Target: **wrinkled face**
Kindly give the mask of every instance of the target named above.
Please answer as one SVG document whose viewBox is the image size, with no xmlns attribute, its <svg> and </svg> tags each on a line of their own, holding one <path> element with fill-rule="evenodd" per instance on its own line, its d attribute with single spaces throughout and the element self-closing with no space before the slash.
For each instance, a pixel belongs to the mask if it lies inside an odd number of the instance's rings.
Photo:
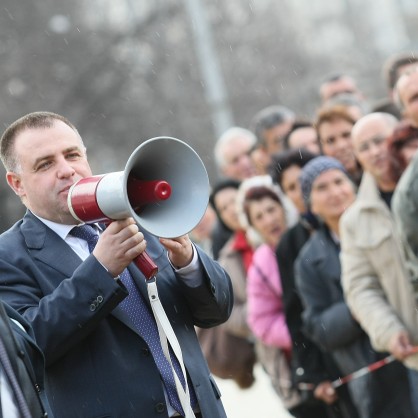
<svg viewBox="0 0 418 418">
<path fill-rule="evenodd" d="M 270 155 L 283 151 L 283 142 L 284 138 L 287 134 L 291 128 L 293 121 L 289 120 L 275 126 L 269 129 L 263 131 L 263 137 L 264 139 L 266 152 Z"/>
<path fill-rule="evenodd" d="M 223 172 L 225 176 L 236 180 L 241 181 L 247 178 L 254 176 L 256 172 L 255 167 L 250 155 L 252 144 L 251 140 L 246 137 L 236 137 L 228 143 L 224 145 L 223 151 L 225 163 L 223 167 Z"/>
<path fill-rule="evenodd" d="M 227 227 L 234 231 L 241 229 L 241 226 L 239 222 L 237 213 L 236 204 L 236 200 L 238 192 L 236 188 L 225 188 L 216 193 L 214 197 L 214 203 L 217 210 L 221 219 Z"/>
<path fill-rule="evenodd" d="M 296 207 L 300 213 L 305 212 L 305 206 L 301 189 L 300 178 L 301 173 L 302 169 L 296 165 L 292 165 L 284 171 L 282 175 L 281 186 L 284 193 L 289 197 Z"/>
<path fill-rule="evenodd" d="M 352 172 L 356 170 L 356 162 L 351 137 L 351 132 L 353 125 L 349 122 L 343 119 L 335 119 L 337 120 L 322 123 L 319 127 L 319 133 L 323 154 L 327 156 L 333 157 L 340 161 L 348 172 Z"/>
<path fill-rule="evenodd" d="M 270 197 L 266 197 L 259 200 L 253 200 L 249 202 L 249 218 L 253 227 L 261 236 L 265 242 L 273 247 L 277 246 L 284 230 L 286 228 L 284 212 L 281 205 Z"/>
<path fill-rule="evenodd" d="M 378 180 L 387 175 L 389 166 L 389 157 L 386 144 L 386 139 L 393 133 L 393 127 L 389 126 L 386 122 L 380 119 L 372 119 L 366 124 L 362 125 L 360 129 L 356 130 L 353 139 L 353 143 L 355 154 L 364 171 L 371 173 Z"/>
<path fill-rule="evenodd" d="M 81 139 L 77 133 L 62 121 L 56 120 L 51 128 L 26 129 L 16 136 L 14 149 L 19 165 L 18 173 L 7 172 L 7 181 L 17 195 L 21 197 L 23 203 L 36 215 L 55 222 L 65 224 L 76 224 L 69 211 L 67 203 L 68 189 L 78 180 L 91 175 L 91 171 Z"/>
<path fill-rule="evenodd" d="M 337 169 L 330 169 L 317 176 L 312 185 L 310 197 L 311 211 L 323 219 L 325 223 L 332 223 L 339 220 L 339 219 L 347 207 L 351 205 L 355 198 L 355 192 L 353 184 L 343 172 Z"/>
<path fill-rule="evenodd" d="M 418 128 L 418 72 L 412 72 L 409 76 L 405 76 L 400 79 L 398 87 L 399 96 L 404 107 L 404 116 L 410 120 Z"/>
<path fill-rule="evenodd" d="M 293 149 L 297 149 L 304 148 L 315 154 L 319 155 L 321 152 L 316 130 L 312 127 L 304 127 L 295 130 L 289 137 L 289 148 Z"/>
</svg>

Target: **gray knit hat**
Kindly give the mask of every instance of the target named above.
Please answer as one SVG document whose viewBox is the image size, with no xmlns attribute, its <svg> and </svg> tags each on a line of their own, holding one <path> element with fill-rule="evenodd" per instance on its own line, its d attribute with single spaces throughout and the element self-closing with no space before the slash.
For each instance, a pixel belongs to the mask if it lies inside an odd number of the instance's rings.
<svg viewBox="0 0 418 418">
<path fill-rule="evenodd" d="M 332 169 L 336 169 L 340 170 L 348 175 L 346 170 L 342 164 L 336 159 L 331 157 L 325 156 L 318 156 L 310 161 L 303 167 L 300 179 L 301 185 L 302 193 L 306 206 L 309 207 L 310 196 L 312 188 L 312 184 L 318 176 L 324 172 Z"/>
</svg>

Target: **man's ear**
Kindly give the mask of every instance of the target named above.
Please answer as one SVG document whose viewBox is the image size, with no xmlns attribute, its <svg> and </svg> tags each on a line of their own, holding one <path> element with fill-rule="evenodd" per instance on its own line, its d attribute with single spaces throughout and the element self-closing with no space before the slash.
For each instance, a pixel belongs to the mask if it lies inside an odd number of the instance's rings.
<svg viewBox="0 0 418 418">
<path fill-rule="evenodd" d="M 6 175 L 7 182 L 8 184 L 12 189 L 15 193 L 17 195 L 21 197 L 24 195 L 24 189 L 21 180 L 20 175 L 17 174 L 13 172 L 7 172 Z"/>
</svg>

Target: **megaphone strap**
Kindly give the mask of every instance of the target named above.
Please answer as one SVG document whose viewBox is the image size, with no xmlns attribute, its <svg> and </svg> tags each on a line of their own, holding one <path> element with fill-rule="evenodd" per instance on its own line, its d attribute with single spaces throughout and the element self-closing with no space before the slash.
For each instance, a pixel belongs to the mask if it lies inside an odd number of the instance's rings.
<svg viewBox="0 0 418 418">
<path fill-rule="evenodd" d="M 159 298 L 155 276 L 154 279 L 147 281 L 147 286 L 148 294 L 151 304 L 152 309 L 157 325 L 160 339 L 164 354 L 172 369 L 175 380 L 176 388 L 184 413 L 186 418 L 195 418 L 190 399 L 190 393 L 188 385 L 187 377 L 180 345 L 169 321 Z M 180 365 L 183 375 L 185 383 L 185 389 L 183 386 L 173 365 L 170 355 L 168 341 Z"/>
</svg>

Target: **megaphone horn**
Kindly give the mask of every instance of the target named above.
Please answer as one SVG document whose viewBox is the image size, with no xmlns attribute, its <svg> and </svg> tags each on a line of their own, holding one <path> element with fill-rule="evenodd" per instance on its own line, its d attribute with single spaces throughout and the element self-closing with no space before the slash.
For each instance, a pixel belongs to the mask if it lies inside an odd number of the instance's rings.
<svg viewBox="0 0 418 418">
<path fill-rule="evenodd" d="M 85 223 L 105 222 L 133 217 L 139 226 L 156 236 L 168 238 L 178 237 L 191 231 L 202 218 L 207 207 L 209 194 L 209 182 L 206 170 L 199 156 L 189 145 L 175 138 L 167 137 L 159 137 L 150 139 L 139 145 L 129 158 L 124 171 L 83 178 L 77 182 L 70 188 L 68 196 L 68 206 L 73 217 L 80 222 Z M 158 269 L 147 254 L 141 254 L 136 263 L 147 279 L 154 276 Z"/>
</svg>

